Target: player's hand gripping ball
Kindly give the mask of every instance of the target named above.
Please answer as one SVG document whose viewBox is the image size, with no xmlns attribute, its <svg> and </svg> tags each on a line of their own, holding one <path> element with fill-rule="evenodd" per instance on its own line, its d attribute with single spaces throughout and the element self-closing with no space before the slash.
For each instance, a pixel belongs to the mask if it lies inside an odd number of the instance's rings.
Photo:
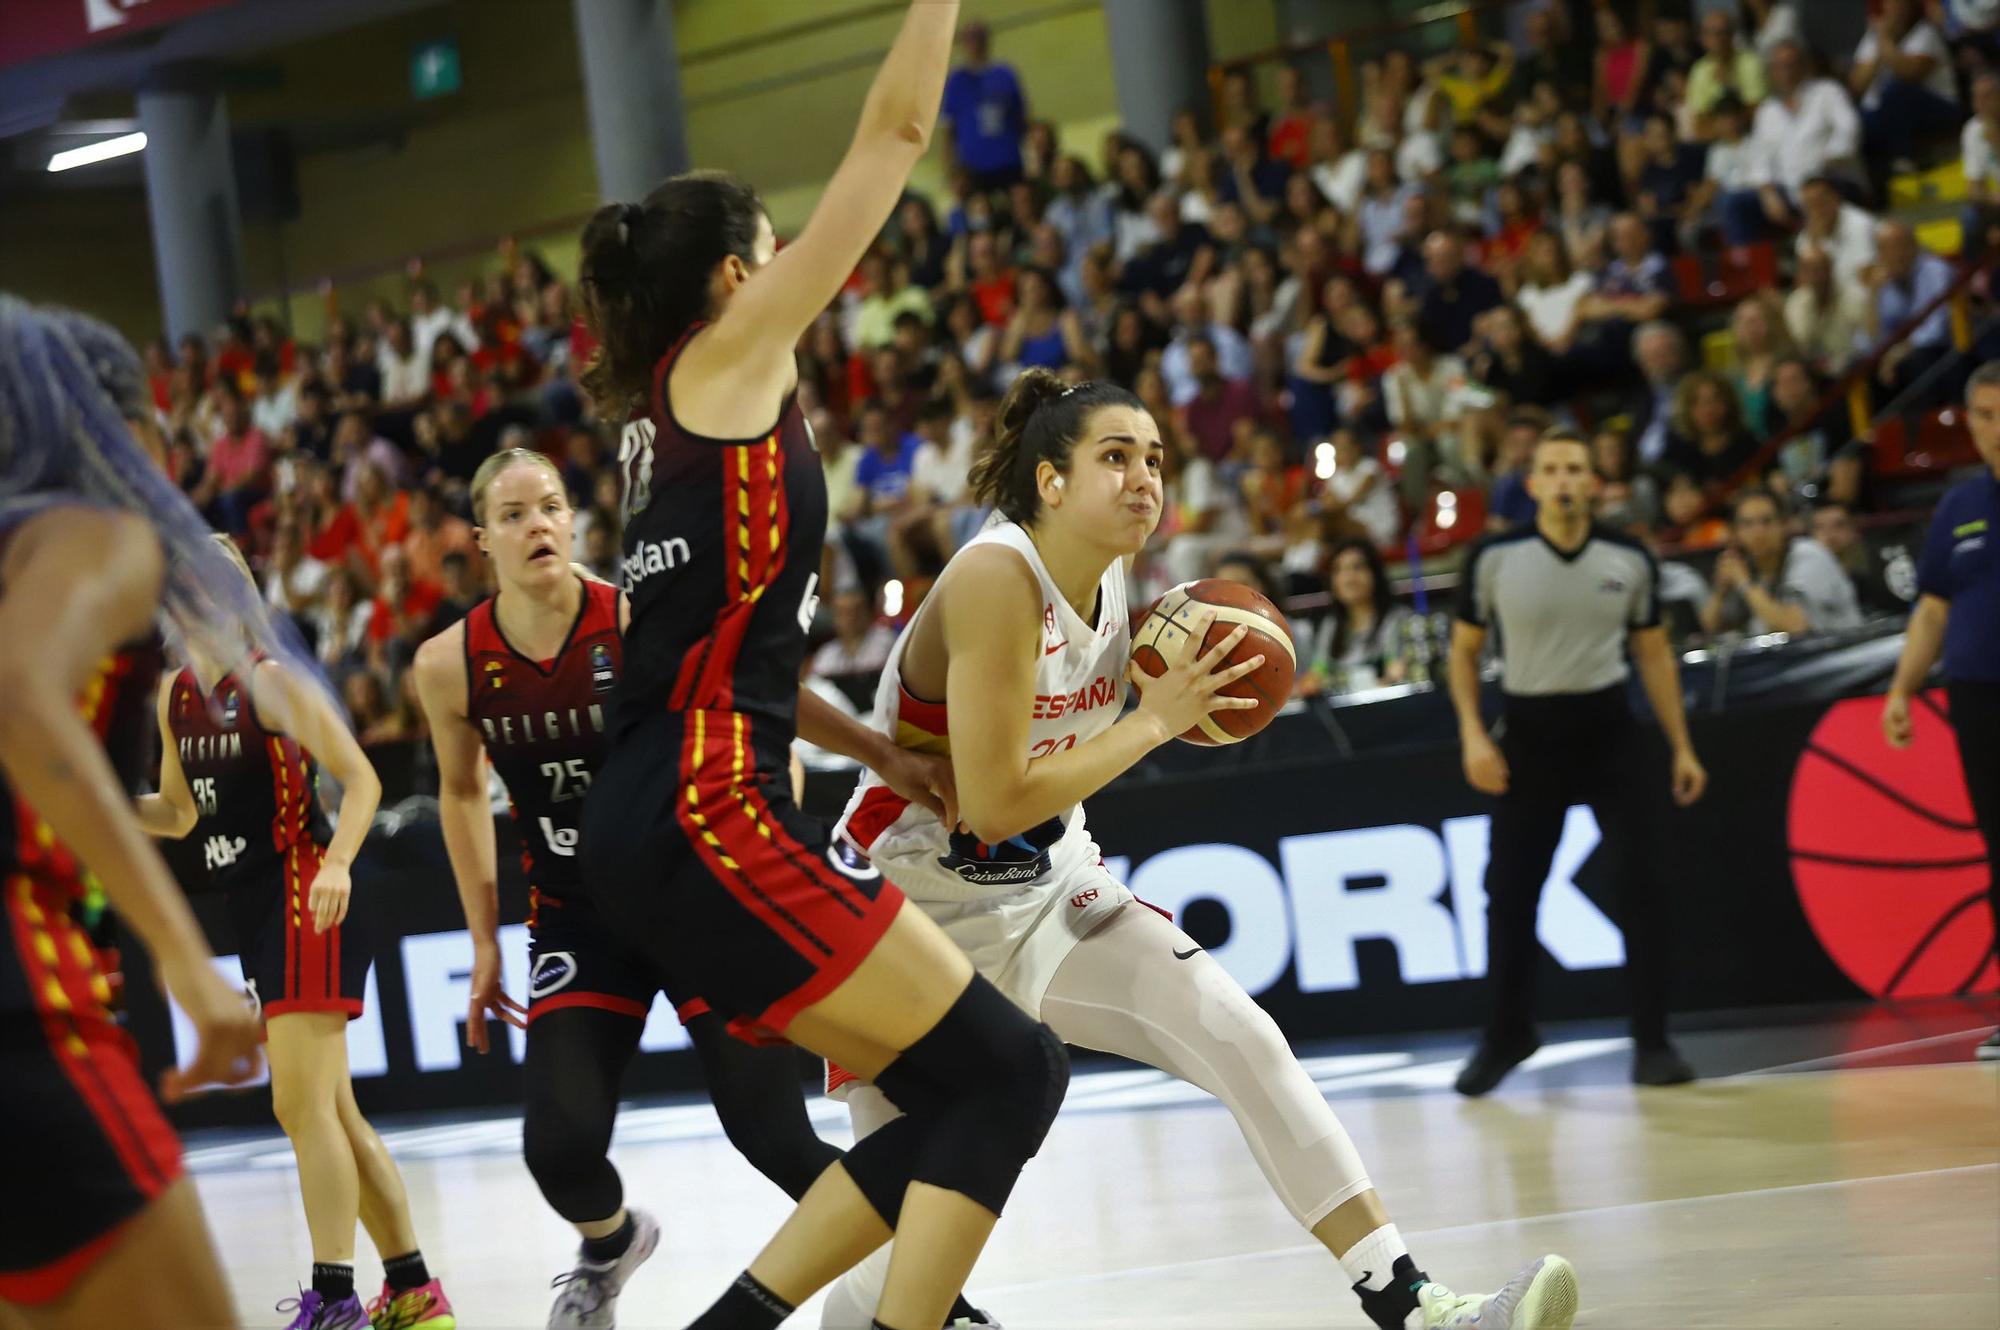
<svg viewBox="0 0 2000 1330">
<path fill-rule="evenodd" d="M 1240 625 L 1249 630 L 1227 658 L 1216 663 L 1218 671 L 1263 655 L 1263 665 L 1223 689 L 1219 695 L 1256 699 L 1258 707 L 1214 711 L 1177 737 L 1185 742 L 1207 746 L 1231 744 L 1254 735 L 1268 725 L 1291 695 L 1296 669 L 1296 649 L 1285 616 L 1271 601 L 1250 587 L 1223 579 L 1204 579 L 1171 588 L 1155 601 L 1133 633 L 1132 660 L 1148 675 L 1156 678 L 1178 663 L 1212 649 Z M 1215 616 L 1200 642 L 1195 636 L 1203 616 L 1212 610 Z"/>
</svg>

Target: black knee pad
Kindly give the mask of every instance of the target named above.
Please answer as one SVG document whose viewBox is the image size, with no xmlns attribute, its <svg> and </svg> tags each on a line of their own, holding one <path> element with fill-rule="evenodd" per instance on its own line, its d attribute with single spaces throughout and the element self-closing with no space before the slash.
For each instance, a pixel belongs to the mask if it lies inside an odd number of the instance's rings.
<svg viewBox="0 0 2000 1330">
<path fill-rule="evenodd" d="M 919 1125 L 923 1139 L 910 1179 L 961 1193 L 999 1214 L 1025 1162 L 1036 1153 L 1061 1104 L 1068 1083 L 1069 1063 L 1063 1044 L 1047 1026 L 1032 1020 L 987 980 L 978 975 L 940 1021 L 876 1078 L 877 1087 Z"/>
</svg>

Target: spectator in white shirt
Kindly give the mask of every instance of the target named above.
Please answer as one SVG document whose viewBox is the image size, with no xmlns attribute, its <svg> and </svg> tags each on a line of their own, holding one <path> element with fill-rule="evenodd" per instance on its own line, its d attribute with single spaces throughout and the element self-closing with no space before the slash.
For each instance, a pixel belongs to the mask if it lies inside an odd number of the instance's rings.
<svg viewBox="0 0 2000 1330">
<path fill-rule="evenodd" d="M 1994 247 L 1993 231 L 2000 222 L 2000 76 L 1988 70 L 1974 77 L 1971 91 L 1974 115 L 1966 125 L 1961 135 L 1962 158 L 1967 190 L 1967 202 L 1961 217 L 1967 251 L 1981 256 Z"/>
<path fill-rule="evenodd" d="M 1725 92 L 1710 108 L 1704 120 L 1712 136 L 1704 167 L 1704 177 L 1691 191 L 1681 235 L 1682 249 L 1692 251 L 1698 249 L 1696 232 L 1719 221 L 1719 200 L 1731 193 L 1754 189 L 1770 176 L 1759 145 L 1748 133 L 1751 111 L 1733 92 Z"/>
<path fill-rule="evenodd" d="M 1893 163 L 1910 158 L 1924 139 L 1950 132 L 1964 116 L 1958 104 L 1950 49 L 1936 28 L 1920 16 L 1917 0 L 1885 0 L 1856 50 L 1848 85 L 1860 101 L 1864 148 L 1872 177 L 1879 183 L 1886 180 Z"/>
<path fill-rule="evenodd" d="M 1827 549 L 1804 537 L 1791 538 L 1779 500 L 1767 490 L 1746 490 L 1735 502 L 1731 520 L 1732 545 L 1717 558 L 1712 594 L 1699 615 L 1703 630 L 1711 636 L 1736 630 L 1754 636 L 1777 631 L 1798 636 L 1857 627 L 1863 620 L 1854 584 Z"/>
<path fill-rule="evenodd" d="M 1802 217 L 1801 229 L 1794 250 L 1801 256 L 1809 249 L 1821 249 L 1832 262 L 1836 283 L 1853 284 L 1876 258 L 1875 231 L 1878 219 L 1843 198 L 1833 180 L 1817 176 L 1803 185 L 1799 193 Z"/>
<path fill-rule="evenodd" d="M 1329 114 L 1315 117 L 1310 134 L 1311 165 L 1310 176 L 1321 192 L 1345 217 L 1355 212 L 1366 182 L 1369 152 L 1348 142 L 1337 118 Z"/>
<path fill-rule="evenodd" d="M 418 354 L 409 321 L 397 318 L 387 324 L 377 355 L 377 367 L 381 380 L 381 403 L 384 410 L 406 410 L 416 406 L 427 396 L 431 386 L 428 353 Z"/>
<path fill-rule="evenodd" d="M 409 321 L 411 336 L 419 358 L 426 366 L 430 363 L 433 347 L 439 337 L 449 331 L 469 353 L 480 345 L 479 335 L 467 316 L 438 301 L 433 286 L 427 281 L 419 281 L 412 288 Z"/>
<path fill-rule="evenodd" d="M 1833 262 L 1824 250 L 1806 244 L 1800 249 L 1795 283 L 1784 304 L 1785 324 L 1800 352 L 1825 374 L 1839 374 L 1854 359 L 1856 342 L 1868 327 L 1869 307 L 1868 288 L 1860 281 L 1843 282 L 1835 279 Z"/>
<path fill-rule="evenodd" d="M 898 636 L 893 628 L 878 619 L 873 596 L 858 588 L 837 592 L 833 604 L 834 637 L 817 650 L 811 658 L 809 674 L 817 678 L 880 673 Z"/>
<path fill-rule="evenodd" d="M 1754 33 L 1754 43 L 1760 55 L 1767 58 L 1778 45 L 1788 42 L 1803 43 L 1804 35 L 1796 5 L 1790 0 L 1744 0 L 1747 20 Z"/>
<path fill-rule="evenodd" d="M 1768 56 L 1769 94 L 1758 106 L 1751 131 L 1765 171 L 1756 188 L 1729 193 L 1721 199 L 1723 236 L 1730 245 L 1749 245 L 1766 237 L 1774 227 L 1787 228 L 1796 223 L 1797 193 L 1804 182 L 1816 176 L 1842 173 L 1855 159 L 1861 144 L 1861 122 L 1843 87 L 1828 78 L 1808 78 L 1807 56 L 1797 42 L 1779 42 Z"/>
</svg>

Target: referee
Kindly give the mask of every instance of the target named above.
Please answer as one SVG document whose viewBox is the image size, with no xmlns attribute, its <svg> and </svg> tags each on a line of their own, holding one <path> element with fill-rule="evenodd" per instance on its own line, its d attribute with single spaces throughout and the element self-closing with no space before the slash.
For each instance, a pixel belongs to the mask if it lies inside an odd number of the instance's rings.
<svg viewBox="0 0 2000 1330">
<path fill-rule="evenodd" d="M 1633 994 L 1634 1082 L 1653 1086 L 1687 1082 L 1695 1075 L 1666 1039 L 1669 942 L 1665 895 L 1647 812 L 1656 777 L 1626 696 L 1627 647 L 1671 747 L 1675 801 L 1685 806 L 1701 796 L 1707 778 L 1687 734 L 1676 663 L 1660 614 L 1657 565 L 1641 543 L 1591 521 L 1598 482 L 1588 444 L 1571 432 L 1554 429 L 1534 449 L 1527 486 L 1539 505 L 1535 524 L 1486 537 L 1471 549 L 1463 572 L 1449 664 L 1450 691 L 1460 725 L 1465 773 L 1476 790 L 1499 796 L 1487 872 L 1489 969 L 1494 1003 L 1480 1046 L 1455 1082 L 1460 1094 L 1484 1095 L 1540 1046 L 1533 1022 L 1537 908 L 1570 804 L 1588 803 L 1602 826 L 1622 900 L 1621 914 Z M 1500 741 L 1490 737 L 1480 712 L 1479 659 L 1489 632 L 1499 631 L 1505 696 Z"/>
<path fill-rule="evenodd" d="M 1992 853 L 2000 843 L 2000 360 L 1981 365 L 1968 381 L 1967 402 L 1970 431 L 1987 471 L 1948 490 L 1934 513 L 1918 568 L 1919 599 L 1908 623 L 1905 646 L 1882 712 L 1882 729 L 1891 746 L 1905 748 L 1912 740 L 1911 702 L 1942 651 L 1950 714 L 1973 811 L 1987 850 L 1989 899 L 2000 938 L 2000 877 L 1992 873 Z M 2000 1058 L 2000 1030 L 1977 1047 L 1979 1058 Z"/>
</svg>

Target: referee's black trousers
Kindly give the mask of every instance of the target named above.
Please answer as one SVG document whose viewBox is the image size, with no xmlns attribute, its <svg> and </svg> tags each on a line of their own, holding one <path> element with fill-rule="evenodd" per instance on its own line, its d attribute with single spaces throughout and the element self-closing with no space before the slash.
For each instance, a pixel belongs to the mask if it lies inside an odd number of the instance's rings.
<svg viewBox="0 0 2000 1330">
<path fill-rule="evenodd" d="M 1994 918 L 1996 954 L 2000 954 L 2000 873 L 1994 869 L 1994 853 L 2000 846 L 2000 684 L 1980 682 L 1952 682 L 1947 686 L 1951 723 L 1955 731 L 1961 762 L 1976 820 L 1985 845 L 1988 868 L 1988 898 Z"/>
<path fill-rule="evenodd" d="M 1487 872 L 1489 975 L 1494 999 L 1486 1039 L 1502 1047 L 1526 1039 L 1533 1031 L 1537 966 L 1541 950 L 1535 933 L 1539 901 L 1571 805 L 1588 804 L 1597 818 L 1617 903 L 1613 913 L 1623 932 L 1632 997 L 1632 1034 L 1639 1048 L 1659 1047 L 1666 1041 L 1670 941 L 1665 890 L 1653 820 L 1667 782 L 1667 765 L 1631 712 L 1623 684 L 1597 693 L 1506 698 L 1500 747 L 1509 769 L 1509 786 L 1494 815 Z"/>
</svg>

